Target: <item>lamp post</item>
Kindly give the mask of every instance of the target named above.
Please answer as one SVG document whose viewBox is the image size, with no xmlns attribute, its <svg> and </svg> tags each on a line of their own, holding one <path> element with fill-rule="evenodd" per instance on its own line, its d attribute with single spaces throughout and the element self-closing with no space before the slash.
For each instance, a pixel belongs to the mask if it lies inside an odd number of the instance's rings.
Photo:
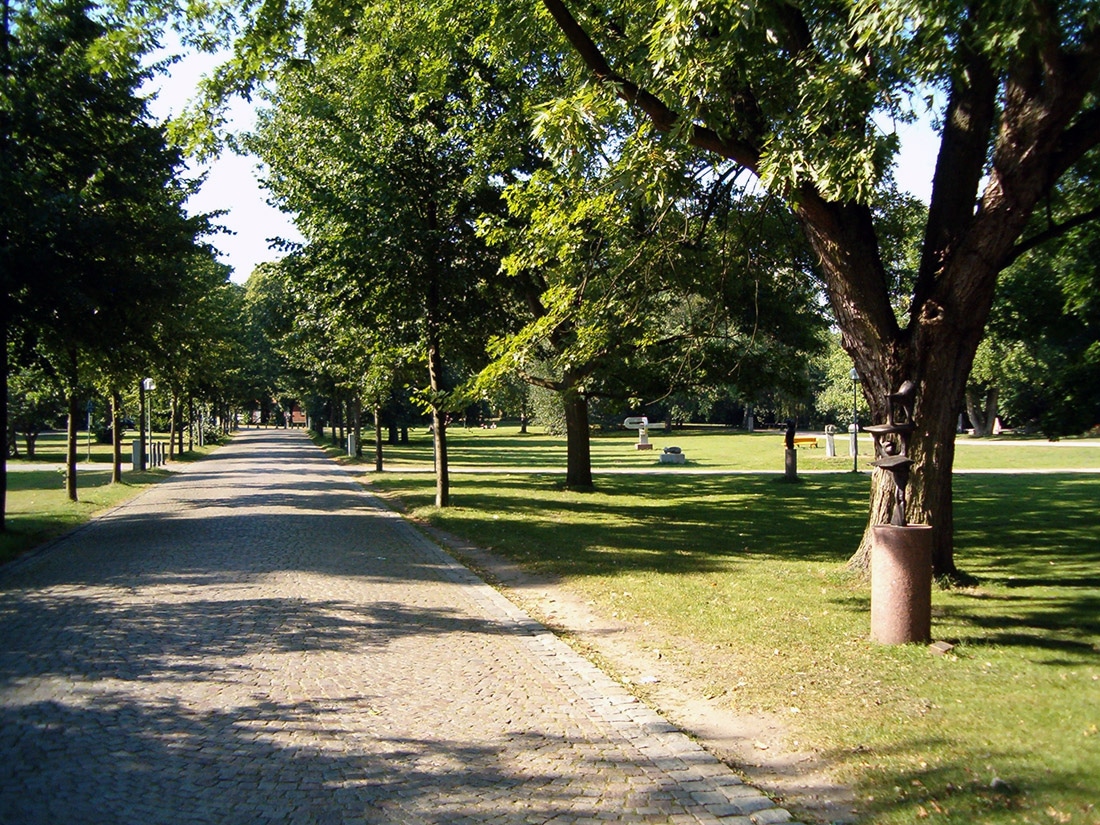
<svg viewBox="0 0 1100 825">
<path fill-rule="evenodd" d="M 853 383 L 853 401 L 852 414 L 851 437 L 851 452 L 853 460 L 852 473 L 858 472 L 857 462 L 858 458 L 858 427 L 857 408 L 859 375 L 856 369 L 853 367 L 850 372 L 850 377 Z"/>
<path fill-rule="evenodd" d="M 143 427 L 141 469 L 144 470 L 148 467 L 148 456 L 151 455 L 152 448 L 151 409 L 152 400 L 150 396 L 148 399 L 144 399 L 145 413 L 145 423 L 138 425 Z M 142 390 L 146 393 L 151 393 L 155 388 L 155 381 L 151 378 L 144 378 L 141 383 Z M 146 439 L 144 433 L 149 433 Z"/>
<path fill-rule="evenodd" d="M 92 459 L 92 431 L 93 421 L 92 419 L 94 408 L 93 400 L 89 399 L 86 406 L 87 420 L 87 461 L 90 463 Z"/>
</svg>

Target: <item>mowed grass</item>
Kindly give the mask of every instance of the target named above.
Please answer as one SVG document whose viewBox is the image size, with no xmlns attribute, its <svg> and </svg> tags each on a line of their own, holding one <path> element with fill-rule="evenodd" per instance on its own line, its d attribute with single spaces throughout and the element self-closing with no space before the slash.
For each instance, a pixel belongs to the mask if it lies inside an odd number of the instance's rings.
<svg viewBox="0 0 1100 825">
<path fill-rule="evenodd" d="M 128 437 L 124 446 L 123 482 L 116 484 L 110 482 L 111 445 L 92 444 L 92 465 L 96 469 L 84 469 L 87 456 L 86 434 L 81 433 L 77 458 L 81 465 L 77 475 L 78 502 L 69 501 L 65 490 L 63 474 L 52 466 L 65 462 L 65 433 L 49 432 L 39 436 L 34 459 L 29 461 L 25 455 L 8 461 L 5 532 L 0 534 L 0 564 L 13 559 L 29 550 L 78 526 L 100 511 L 113 507 L 139 494 L 144 488 L 168 475 L 168 471 L 160 468 L 137 472 L 129 470 L 130 449 Z M 186 453 L 180 460 L 195 460 L 213 447 Z M 156 434 L 159 439 L 166 440 L 166 434 Z M 26 446 L 20 438 L 20 451 Z M 42 465 L 52 465 L 41 469 L 32 469 Z"/>
<path fill-rule="evenodd" d="M 778 712 L 788 721 L 790 745 L 818 750 L 858 792 L 863 821 L 878 823 L 1100 823 L 1100 490 L 1100 473 L 1024 474 L 1009 471 L 956 477 L 957 561 L 981 582 L 973 588 L 934 591 L 933 636 L 956 645 L 948 656 L 936 656 L 923 646 L 882 646 L 869 641 L 869 587 L 844 572 L 844 563 L 860 538 L 866 513 L 868 478 L 851 472 L 804 476 L 801 485 L 783 484 L 765 475 L 602 474 L 594 494 L 564 490 L 558 473 L 456 473 L 451 477 L 453 508 L 435 509 L 432 474 L 392 472 L 362 476 L 374 489 L 403 502 L 410 513 L 557 579 L 592 602 L 595 608 L 645 628 L 655 648 L 692 671 L 715 700 L 737 710 Z M 563 442 L 532 435 L 533 456 L 525 461 L 524 438 L 507 433 L 494 445 L 492 431 L 452 431 L 452 461 L 465 465 L 473 455 L 486 466 L 548 466 L 564 460 Z M 959 444 L 960 465 L 987 470 L 1018 452 L 1051 470 L 1062 457 L 1069 470 L 1100 463 L 1095 447 L 981 445 Z M 781 436 L 682 435 L 675 439 L 688 453 L 721 451 L 706 439 L 727 439 L 731 460 L 781 465 Z M 635 459 L 628 436 L 604 452 L 611 439 L 594 440 L 595 465 L 623 467 Z"/>
<path fill-rule="evenodd" d="M 674 472 L 678 469 L 784 472 L 784 440 L 782 432 L 772 431 L 749 434 L 718 427 L 695 427 L 666 433 L 661 429 L 650 429 L 649 440 L 654 449 L 645 452 L 634 447 L 639 438 L 634 431 L 616 431 L 594 435 L 591 442 L 593 469 L 662 469 Z M 453 468 L 535 468 L 563 472 L 565 465 L 565 439 L 548 435 L 535 428 L 523 435 L 513 426 L 487 430 L 451 426 L 448 430 L 449 458 Z M 999 469 L 1100 470 L 1100 440 L 1067 440 L 1056 442 L 1027 439 L 977 439 L 961 436 L 957 442 L 956 469 L 961 471 Z M 852 470 L 848 433 L 835 435 L 836 457 L 826 457 L 826 436 L 817 433 L 817 448 L 803 447 L 798 448 L 798 470 L 843 472 Z M 385 464 L 391 468 L 431 466 L 433 459 L 431 436 L 422 429 L 411 432 L 408 445 L 384 445 Z M 870 435 L 860 434 L 857 467 L 864 472 L 872 469 L 873 445 Z M 660 465 L 659 456 L 665 446 L 679 446 L 687 456 L 686 465 Z M 363 435 L 365 455 L 373 450 L 372 432 Z"/>
</svg>

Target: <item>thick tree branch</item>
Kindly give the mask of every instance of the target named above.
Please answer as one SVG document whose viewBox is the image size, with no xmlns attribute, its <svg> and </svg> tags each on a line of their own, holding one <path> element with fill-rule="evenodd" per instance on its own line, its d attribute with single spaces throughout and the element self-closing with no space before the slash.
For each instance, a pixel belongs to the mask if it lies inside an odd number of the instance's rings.
<svg viewBox="0 0 1100 825">
<path fill-rule="evenodd" d="M 1082 113 L 1063 134 L 1051 156 L 1048 186 L 1053 186 L 1055 182 L 1087 152 L 1100 145 L 1100 106 Z"/>
<path fill-rule="evenodd" d="M 670 133 L 676 127 L 681 117 L 656 96 L 613 70 L 599 48 L 566 7 L 562 0 L 542 0 L 545 6 L 566 38 L 599 81 L 613 88 L 620 98 L 643 111 L 657 130 Z M 754 171 L 758 169 L 761 152 L 748 144 L 724 138 L 712 129 L 693 124 L 686 134 L 691 145 L 718 154 Z"/>
<path fill-rule="evenodd" d="M 1006 268 L 1025 254 L 1045 243 L 1063 236 L 1072 230 L 1089 222 L 1100 219 L 1100 204 L 1086 211 L 1058 224 L 1051 225 L 1045 230 L 1020 241 L 1010 252 L 1005 263 Z"/>
<path fill-rule="evenodd" d="M 915 318 L 933 291 L 937 276 L 941 273 L 957 242 L 971 224 L 988 153 L 996 112 L 997 80 L 987 58 L 963 45 L 962 49 L 967 67 L 952 84 L 934 176 L 929 211 L 911 314 Z"/>
<path fill-rule="evenodd" d="M 801 9 L 792 3 L 782 0 L 775 5 L 777 14 L 784 27 L 786 36 L 784 40 L 785 46 L 792 55 L 797 55 L 805 53 L 813 47 L 813 38 Z"/>
<path fill-rule="evenodd" d="M 516 371 L 516 375 L 525 383 L 545 389 L 557 392 L 562 392 L 565 388 L 563 382 L 539 376 L 521 369 Z"/>
</svg>

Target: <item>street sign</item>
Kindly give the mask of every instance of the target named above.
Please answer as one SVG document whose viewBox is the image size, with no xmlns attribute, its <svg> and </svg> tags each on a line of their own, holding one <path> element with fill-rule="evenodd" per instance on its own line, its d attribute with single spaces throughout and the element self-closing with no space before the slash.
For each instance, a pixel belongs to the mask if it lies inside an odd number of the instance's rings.
<svg viewBox="0 0 1100 825">
<path fill-rule="evenodd" d="M 644 416 L 637 417 L 629 417 L 624 420 L 623 425 L 625 428 L 634 429 L 645 429 L 648 425 L 648 418 Z"/>
</svg>

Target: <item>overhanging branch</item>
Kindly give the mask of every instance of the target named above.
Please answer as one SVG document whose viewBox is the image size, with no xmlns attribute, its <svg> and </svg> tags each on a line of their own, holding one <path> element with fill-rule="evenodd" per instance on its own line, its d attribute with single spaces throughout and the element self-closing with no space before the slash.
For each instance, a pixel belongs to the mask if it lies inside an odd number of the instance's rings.
<svg viewBox="0 0 1100 825">
<path fill-rule="evenodd" d="M 1045 243 L 1063 236 L 1073 229 L 1100 218 L 1100 204 L 1061 223 L 1050 226 L 1045 230 L 1021 241 L 1011 250 L 1005 265 L 1010 265 L 1028 252 Z"/>
<path fill-rule="evenodd" d="M 652 93 L 614 71 L 599 48 L 566 7 L 563 0 L 543 0 L 544 5 L 562 32 L 589 69 L 600 82 L 613 88 L 620 98 L 643 111 L 657 130 L 668 133 L 676 127 L 682 117 Z M 760 152 L 748 144 L 726 139 L 713 130 L 699 125 L 693 125 L 686 131 L 690 145 L 718 154 L 754 171 L 759 168 Z"/>
</svg>

